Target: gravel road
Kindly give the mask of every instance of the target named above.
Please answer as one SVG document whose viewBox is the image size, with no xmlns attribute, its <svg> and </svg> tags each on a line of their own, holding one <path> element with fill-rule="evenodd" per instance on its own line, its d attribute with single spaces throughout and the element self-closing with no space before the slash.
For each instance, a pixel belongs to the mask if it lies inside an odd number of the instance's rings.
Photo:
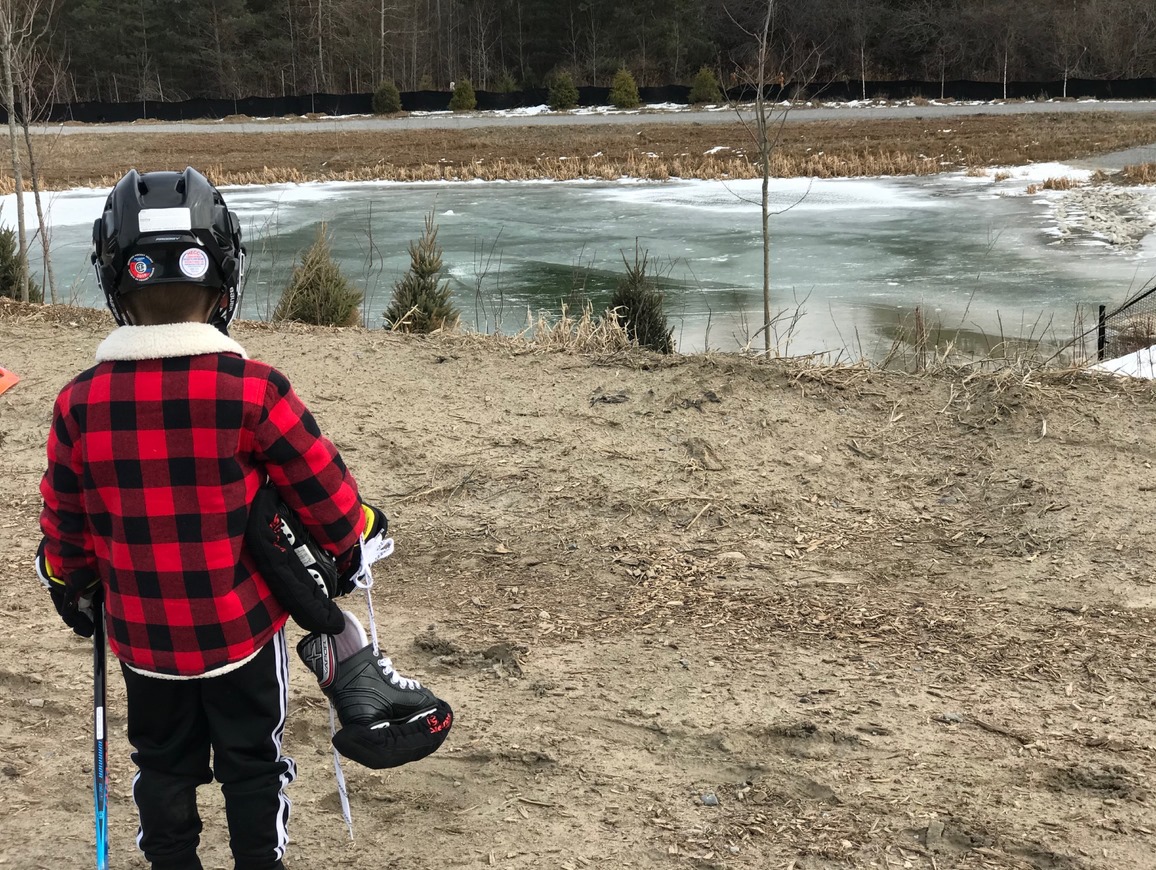
<svg viewBox="0 0 1156 870">
<path fill-rule="evenodd" d="M 673 123 L 715 124 L 733 122 L 737 116 L 731 110 L 680 109 L 667 110 L 548 113 L 528 115 L 498 113 L 411 115 L 393 118 L 357 116 L 298 120 L 275 119 L 252 121 L 141 122 L 121 124 L 51 126 L 40 130 L 54 134 L 99 133 L 145 135 L 152 133 L 220 133 L 374 131 L 497 127 L 562 126 L 578 124 L 611 125 L 633 125 Z M 789 122 L 842 120 L 853 116 L 872 119 L 949 118 L 965 116 L 1079 112 L 1156 113 L 1156 101 L 1094 101 L 905 105 L 832 105 L 792 108 L 785 119 Z M 742 113 L 750 118 L 750 109 Z"/>
</svg>

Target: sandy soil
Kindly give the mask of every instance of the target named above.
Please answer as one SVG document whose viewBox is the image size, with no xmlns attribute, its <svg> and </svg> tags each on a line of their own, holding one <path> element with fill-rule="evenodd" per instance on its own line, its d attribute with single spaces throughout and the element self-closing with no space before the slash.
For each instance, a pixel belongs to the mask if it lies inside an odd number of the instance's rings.
<svg viewBox="0 0 1156 870">
<path fill-rule="evenodd" d="M 418 764 L 378 774 L 347 763 L 357 839 L 349 842 L 338 809 L 322 694 L 295 661 L 287 749 L 298 759 L 290 867 L 305 868 L 973 868 L 1151 868 L 1156 846 L 1154 806 L 1156 550 L 1146 517 L 1156 493 L 1152 387 L 1081 375 L 946 373 L 921 377 L 738 359 L 550 354 L 510 342 L 240 324 L 234 333 L 252 354 L 282 367 L 343 451 L 368 497 L 389 510 L 399 550 L 380 575 L 375 601 L 384 644 L 401 669 L 423 679 L 456 707 L 457 723 L 442 751 Z M 43 443 L 54 393 L 88 362 L 111 322 L 104 313 L 0 306 L 0 363 L 24 378 L 0 399 L 0 626 L 6 651 L 0 670 L 0 864 L 21 868 L 89 867 L 91 848 L 90 646 L 63 629 L 32 575 Z M 121 685 L 111 680 L 112 851 L 116 868 L 139 868 Z M 230 868 L 218 792 L 204 788 L 206 868 Z"/>
</svg>

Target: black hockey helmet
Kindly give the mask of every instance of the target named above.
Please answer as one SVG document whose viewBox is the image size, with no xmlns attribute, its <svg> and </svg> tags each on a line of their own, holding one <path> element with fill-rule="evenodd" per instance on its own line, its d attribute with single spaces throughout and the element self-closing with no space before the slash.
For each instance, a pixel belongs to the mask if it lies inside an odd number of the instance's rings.
<svg viewBox="0 0 1156 870">
<path fill-rule="evenodd" d="M 227 209 L 222 195 L 201 173 L 190 167 L 181 172 L 159 171 L 140 174 L 133 168 L 111 189 L 102 216 L 94 223 L 92 256 L 98 283 L 118 324 L 124 325 L 127 321 L 121 297 L 139 287 L 172 283 L 193 284 L 220 291 L 220 301 L 209 321 L 224 332 L 236 313 L 241 297 L 245 258 L 237 215 Z"/>
</svg>

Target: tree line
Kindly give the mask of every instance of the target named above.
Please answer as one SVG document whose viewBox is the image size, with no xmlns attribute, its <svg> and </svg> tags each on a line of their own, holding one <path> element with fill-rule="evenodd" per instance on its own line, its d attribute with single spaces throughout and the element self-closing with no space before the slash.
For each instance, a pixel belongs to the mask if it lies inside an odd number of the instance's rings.
<svg viewBox="0 0 1156 870">
<path fill-rule="evenodd" d="M 404 90 L 444 89 L 466 78 L 477 88 L 498 91 L 545 85 L 553 74 L 565 70 L 578 85 L 607 85 L 619 68 L 629 68 L 640 85 L 687 83 L 702 66 L 714 68 L 723 84 L 738 83 L 757 60 L 757 35 L 770 11 L 769 67 L 786 80 L 902 80 L 1055 81 L 1072 77 L 1114 79 L 1156 77 L 1156 3 L 1147 0 L 861 0 L 377 0 L 6 0 L 5 6 L 33 5 L 45 36 L 40 45 L 34 84 L 42 99 L 55 102 L 279 96 L 306 93 L 366 93 L 388 79 Z"/>
</svg>

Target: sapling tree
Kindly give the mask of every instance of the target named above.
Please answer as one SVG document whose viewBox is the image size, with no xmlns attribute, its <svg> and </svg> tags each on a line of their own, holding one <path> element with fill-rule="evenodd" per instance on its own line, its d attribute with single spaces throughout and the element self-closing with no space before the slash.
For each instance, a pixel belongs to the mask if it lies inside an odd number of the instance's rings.
<svg viewBox="0 0 1156 870">
<path fill-rule="evenodd" d="M 736 102 L 732 104 L 754 143 L 761 180 L 762 293 L 763 313 L 762 331 L 764 351 L 768 356 L 772 350 L 771 245 L 770 220 L 770 184 L 772 155 L 782 136 L 782 131 L 795 96 L 788 96 L 782 91 L 789 80 L 796 96 L 814 81 L 819 69 L 823 48 L 793 35 L 777 21 L 778 0 L 760 0 L 754 24 L 740 22 L 731 14 L 731 19 L 749 38 L 749 54 L 736 65 L 737 75 L 754 94 L 753 113 L 749 118 Z M 780 100 L 776 104 L 767 97 L 773 84 L 778 84 Z M 784 70 L 788 57 L 793 68 Z"/>
<path fill-rule="evenodd" d="M 44 217 L 39 198 L 39 184 L 35 174 L 36 167 L 32 140 L 28 128 L 34 108 L 40 105 L 33 91 L 36 83 L 37 73 L 43 62 L 42 47 L 50 35 L 58 0 L 4 0 L 0 5 L 0 71 L 2 78 L 0 97 L 7 112 L 10 154 L 17 213 L 17 255 L 24 265 L 20 277 L 19 299 L 29 301 L 32 287 L 28 262 L 28 233 L 24 212 L 25 173 L 21 144 L 23 140 L 28 156 L 33 187 L 37 195 L 37 211 L 40 218 L 41 243 L 47 258 L 48 242 Z M 23 137 L 18 136 L 18 126 L 23 128 Z M 54 282 L 51 295 L 55 299 Z"/>
</svg>

